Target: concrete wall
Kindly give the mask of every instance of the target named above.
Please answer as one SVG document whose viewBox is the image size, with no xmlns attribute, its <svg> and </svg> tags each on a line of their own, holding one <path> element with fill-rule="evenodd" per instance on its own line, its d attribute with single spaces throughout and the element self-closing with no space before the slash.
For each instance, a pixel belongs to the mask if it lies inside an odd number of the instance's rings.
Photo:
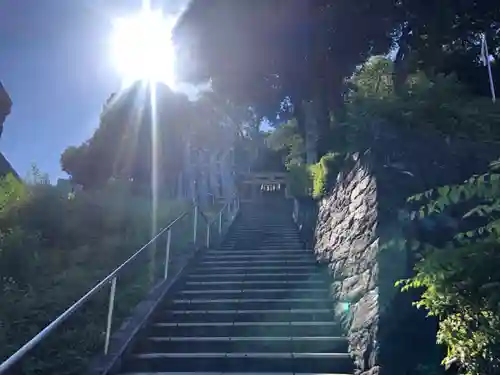
<svg viewBox="0 0 500 375">
<path fill-rule="evenodd" d="M 344 169 L 332 183 L 329 193 L 319 204 L 315 234 L 315 252 L 318 258 L 328 264 L 332 279 L 332 292 L 337 302 L 336 311 L 343 320 L 348 336 L 351 350 L 359 373 L 370 374 L 416 374 L 418 366 L 438 362 L 442 353 L 435 343 L 436 322 L 425 317 L 425 313 L 414 308 L 411 303 L 419 296 L 409 293 L 400 293 L 394 286 L 394 281 L 411 276 L 414 260 L 411 255 L 398 248 L 383 249 L 385 244 L 401 231 L 397 216 L 398 210 L 404 209 L 406 197 L 432 187 L 462 181 L 473 173 L 485 169 L 489 160 L 493 159 L 499 153 L 493 147 L 460 141 L 451 142 L 438 136 L 431 137 L 427 134 L 405 133 L 394 129 L 386 128 L 382 131 L 359 133 L 357 143 L 359 151 L 347 157 Z"/>
</svg>

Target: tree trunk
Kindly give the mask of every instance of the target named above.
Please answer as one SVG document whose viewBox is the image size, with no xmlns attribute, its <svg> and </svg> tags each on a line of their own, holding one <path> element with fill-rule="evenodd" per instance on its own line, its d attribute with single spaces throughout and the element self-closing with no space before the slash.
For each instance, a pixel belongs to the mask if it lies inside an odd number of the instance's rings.
<svg viewBox="0 0 500 375">
<path fill-rule="evenodd" d="M 405 84 L 409 74 L 409 65 L 408 63 L 410 51 L 409 46 L 407 42 L 409 30 L 408 27 L 405 27 L 399 40 L 399 48 L 394 61 L 393 79 L 394 91 L 397 95 L 402 95 L 404 91 Z"/>
</svg>

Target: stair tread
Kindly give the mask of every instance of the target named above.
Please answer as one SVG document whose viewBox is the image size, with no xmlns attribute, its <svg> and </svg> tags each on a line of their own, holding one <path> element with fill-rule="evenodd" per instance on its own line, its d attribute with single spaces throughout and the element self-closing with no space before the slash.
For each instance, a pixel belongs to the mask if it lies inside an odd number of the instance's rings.
<svg viewBox="0 0 500 375">
<path fill-rule="evenodd" d="M 267 289 L 217 289 L 213 290 L 209 289 L 203 290 L 183 290 L 178 293 L 181 294 L 197 294 L 220 293 L 224 293 L 228 294 L 233 293 L 258 292 L 263 293 L 295 292 L 326 292 L 329 290 L 326 288 L 309 289 L 303 288 L 281 289 L 272 289 Z"/>
<path fill-rule="evenodd" d="M 255 303 L 264 303 L 277 301 L 282 302 L 325 302 L 327 299 L 307 298 L 238 298 L 204 299 L 200 299 L 196 298 L 194 299 L 174 299 L 173 302 L 176 303 L 190 303 L 194 304 L 199 303 L 230 303 L 234 302 Z"/>
<path fill-rule="evenodd" d="M 158 322 L 154 323 L 155 326 L 174 327 L 198 327 L 215 326 L 219 327 L 226 326 L 271 326 L 315 326 L 320 325 L 324 326 L 333 325 L 337 325 L 338 323 L 331 321 L 313 321 L 299 322 L 293 321 L 295 322 L 202 322 L 178 323 L 164 322 L 166 323 Z"/>
<path fill-rule="evenodd" d="M 265 310 L 243 309 L 240 310 L 236 309 L 224 309 L 220 310 L 199 310 L 195 311 L 185 310 L 174 310 L 170 312 L 177 314 L 205 313 L 206 314 L 210 313 L 219 314 L 249 314 L 260 313 L 264 312 L 268 314 L 273 314 L 296 313 L 331 313 L 331 310 L 327 309 L 275 309 Z"/>
<path fill-rule="evenodd" d="M 291 284 L 296 283 L 305 284 L 303 283 L 310 284 L 326 284 L 322 281 L 307 280 L 301 281 L 295 281 L 283 280 L 271 281 L 263 280 L 265 281 L 260 280 L 254 281 L 246 281 L 220 281 L 190 282 L 186 282 L 186 285 L 226 285 L 235 284 L 239 285 L 258 284 Z"/>
<path fill-rule="evenodd" d="M 349 374 L 335 373 L 314 373 L 280 372 L 206 372 L 201 372 L 132 372 L 120 373 L 120 375 L 258 375 L 293 375 L 297 374 L 304 375 L 347 375 Z"/>
<path fill-rule="evenodd" d="M 183 277 L 179 286 L 157 309 L 127 357 L 119 375 L 249 375 L 253 374 L 266 375 L 319 375 L 332 370 L 331 375 L 344 375 L 354 369 L 348 350 L 348 341 L 342 332 L 340 322 L 336 320 L 329 295 L 330 285 L 325 268 L 316 260 L 313 249 L 306 249 L 288 211 L 278 208 L 271 216 L 261 211 L 245 212 L 240 215 L 218 249 L 207 249 Z"/>
<path fill-rule="evenodd" d="M 230 277 L 251 276 L 256 277 L 283 276 L 291 276 L 289 277 L 298 276 L 312 276 L 310 272 L 304 273 L 286 273 L 281 272 L 283 273 L 253 273 L 249 274 L 245 273 L 223 274 L 216 274 L 202 275 L 194 273 L 186 276 L 194 278 L 199 278 L 204 277 L 202 278 L 213 277 L 215 278 Z"/>
<path fill-rule="evenodd" d="M 210 260 L 206 261 L 202 261 L 201 264 L 215 264 L 213 265 L 226 264 L 230 265 L 239 264 L 254 264 L 252 265 L 261 264 L 284 264 L 282 263 L 289 264 L 302 263 L 306 264 L 315 265 L 314 261 L 310 259 L 276 259 L 278 260 L 270 259 L 252 259 L 248 260 L 234 260 L 222 261 L 216 260 L 214 261 Z"/>
<path fill-rule="evenodd" d="M 195 269 L 197 272 L 202 271 L 211 271 L 211 272 L 219 270 L 281 270 L 285 269 L 294 270 L 306 270 L 304 269 L 314 270 L 317 266 L 313 264 L 314 265 L 301 266 L 297 266 L 287 265 L 279 267 L 277 266 L 254 266 L 220 267 L 204 267 Z"/>
<path fill-rule="evenodd" d="M 226 341 L 328 341 L 345 341 L 346 337 L 336 336 L 236 336 L 231 336 L 171 336 L 167 337 L 161 336 L 152 336 L 147 338 L 148 340 L 155 341 Z"/>
<path fill-rule="evenodd" d="M 180 352 L 174 353 L 158 352 L 156 353 L 142 353 L 134 354 L 134 357 L 143 359 L 160 358 L 236 358 L 290 358 L 288 359 L 299 358 L 350 358 L 349 353 L 343 353 L 307 352 L 256 352 L 244 353 L 222 352 Z"/>
</svg>

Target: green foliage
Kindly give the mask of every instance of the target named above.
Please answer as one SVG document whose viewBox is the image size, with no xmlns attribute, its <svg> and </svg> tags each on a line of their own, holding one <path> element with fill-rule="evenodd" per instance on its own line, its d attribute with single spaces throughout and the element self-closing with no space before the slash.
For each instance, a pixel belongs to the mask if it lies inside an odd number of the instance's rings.
<svg viewBox="0 0 500 375">
<path fill-rule="evenodd" d="M 111 179 L 131 181 L 138 186 L 148 186 L 154 168 L 160 185 L 176 186 L 177 178 L 184 167 L 187 144 L 193 149 L 224 150 L 229 148 L 240 130 L 239 125 L 251 117 L 250 111 L 244 111 L 208 92 L 196 101 L 191 101 L 184 95 L 171 91 L 167 86 L 159 84 L 153 87 L 138 83 L 110 98 L 101 115 L 99 126 L 89 139 L 77 147 L 68 147 L 61 156 L 61 168 L 70 175 L 73 182 L 81 185 L 86 189 L 94 189 L 101 188 Z M 150 93 L 155 90 L 155 102 L 153 105 Z"/>
<path fill-rule="evenodd" d="M 421 71 L 408 76 L 404 86 L 404 90 L 396 95 L 392 87 L 393 71 L 393 64 L 390 60 L 380 57 L 376 57 L 367 61 L 350 80 L 351 88 L 347 104 L 347 123 L 354 127 L 367 127 L 375 121 L 385 121 L 403 128 L 436 131 L 444 135 L 449 135 L 483 141 L 500 140 L 500 107 L 491 102 L 489 98 L 477 97 L 470 95 L 454 75 L 438 75 L 429 77 Z"/>
<path fill-rule="evenodd" d="M 316 199 L 323 197 L 327 192 L 328 187 L 331 182 L 330 179 L 337 176 L 341 169 L 343 164 L 344 156 L 338 153 L 330 153 L 323 156 L 318 163 L 310 165 L 302 164 L 289 164 L 287 168 L 288 170 L 288 185 L 292 195 L 296 197 L 311 196 Z"/>
<path fill-rule="evenodd" d="M 0 217 L 6 215 L 9 211 L 11 209 L 22 202 L 26 197 L 27 192 L 24 185 L 11 174 L 8 175 L 0 179 Z"/>
<path fill-rule="evenodd" d="M 328 133 L 328 121 L 324 121 L 330 111 L 341 112 L 345 87 L 344 82 L 369 55 L 385 54 L 397 44 L 393 77 L 385 76 L 386 82 L 381 82 L 378 92 L 389 82 L 398 88 L 398 93 L 405 94 L 404 83 L 409 75 L 419 69 L 429 76 L 454 73 L 471 93 L 489 96 L 487 81 L 483 67 L 477 63 L 481 45 L 480 39 L 483 32 L 487 35 L 490 52 L 498 58 L 500 9 L 494 1 L 484 0 L 465 2 L 445 0 L 424 5 L 417 1 L 401 0 L 356 1 L 342 0 L 305 1 L 301 0 L 273 0 L 243 5 L 232 0 L 193 0 L 181 17 L 174 31 L 174 39 L 179 46 L 179 74 L 184 80 L 198 83 L 210 80 L 215 91 L 245 106 L 252 106 L 261 115 L 273 119 L 278 111 L 284 112 L 283 98 L 287 97 L 295 111 L 300 111 L 303 101 L 315 101 L 320 108 L 318 112 L 320 143 Z M 500 64 L 493 64 L 493 72 L 497 82 L 500 75 Z M 269 22 L 269 14 L 277 15 Z M 266 25 L 256 29 L 254 25 Z M 356 24 L 356 33 L 351 31 Z M 233 56 L 229 62 L 226 56 Z"/>
<path fill-rule="evenodd" d="M 497 354 L 500 350 L 500 198 L 500 176 L 497 162 L 492 164 L 489 172 L 482 175 L 475 175 L 463 183 L 430 190 L 410 198 L 409 202 L 418 206 L 405 217 L 410 220 L 438 220 L 453 213 L 458 216 L 458 229 L 447 240 L 436 243 L 411 241 L 411 248 L 416 251 L 420 259 L 415 266 L 416 273 L 412 278 L 399 282 L 405 291 L 411 288 L 423 288 L 423 293 L 416 305 L 427 309 L 430 315 L 438 317 L 440 322 L 437 341 L 448 346 L 448 353 L 443 363 L 458 361 L 466 370 L 467 374 L 473 375 L 498 373 L 500 369 L 500 361 Z"/>
<path fill-rule="evenodd" d="M 313 198 L 321 198 L 327 193 L 327 189 L 331 178 L 339 173 L 342 165 L 343 155 L 336 153 L 330 153 L 323 156 L 318 163 L 311 165 L 309 168 L 312 179 L 313 185 L 312 194 Z"/>
<path fill-rule="evenodd" d="M 9 323 L 0 325 L 0 359 L 5 359 L 39 331 L 148 240 L 153 233 L 168 223 L 189 207 L 187 202 L 169 201 L 161 197 L 154 208 L 150 197 L 131 193 L 130 184 L 117 181 L 108 184 L 99 190 L 76 192 L 70 200 L 66 192 L 46 183 L 46 176 L 34 168 L 26 184 L 10 175 L 0 180 L 0 300 L 0 321 Z M 83 310 L 70 318 L 60 329 L 33 351 L 32 355 L 21 363 L 22 369 L 17 373 L 78 374 L 87 366 L 90 357 L 102 351 L 108 293 L 107 289 L 95 296 Z M 145 256 L 137 259 L 118 279 L 118 290 L 113 328 L 117 329 L 123 320 L 152 287 L 151 281 L 158 281 L 163 268 L 165 238 L 157 244 L 158 252 L 153 245 Z M 190 254 L 195 246 L 191 243 L 193 216 L 188 214 L 172 231 L 171 259 L 176 261 Z M 205 238 L 204 227 L 200 226 L 199 238 Z M 147 266 L 148 261 L 155 273 L 152 278 Z"/>
<path fill-rule="evenodd" d="M 291 194 L 295 197 L 302 197 L 311 195 L 311 192 L 313 187 L 311 175 L 307 165 L 303 164 L 290 164 L 287 169 L 288 170 L 287 177 L 287 185 Z"/>
<path fill-rule="evenodd" d="M 271 132 L 266 141 L 268 147 L 280 153 L 283 161 L 286 166 L 302 164 L 304 160 L 305 149 L 304 140 L 300 134 L 297 121 L 293 119 L 281 125 Z"/>
</svg>

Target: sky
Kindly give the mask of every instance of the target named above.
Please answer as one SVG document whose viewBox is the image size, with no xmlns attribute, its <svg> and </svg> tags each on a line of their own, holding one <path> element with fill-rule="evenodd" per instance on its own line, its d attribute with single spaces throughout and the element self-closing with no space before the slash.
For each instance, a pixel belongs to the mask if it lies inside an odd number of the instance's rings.
<svg viewBox="0 0 500 375">
<path fill-rule="evenodd" d="M 53 183 L 60 177 L 66 177 L 59 164 L 60 156 L 66 147 L 80 144 L 91 136 L 98 124 L 98 117 L 104 103 L 110 94 L 120 89 L 121 79 L 113 64 L 110 54 L 110 43 L 113 19 L 137 12 L 141 6 L 141 0 L 0 0 L 0 80 L 7 90 L 13 102 L 12 112 L 7 118 L 0 143 L 0 150 L 21 176 L 25 176 L 33 162 L 43 172 L 48 173 Z M 178 11 L 180 6 L 185 6 L 187 0 L 157 0 L 153 7 L 161 6 L 166 14 Z"/>
</svg>

